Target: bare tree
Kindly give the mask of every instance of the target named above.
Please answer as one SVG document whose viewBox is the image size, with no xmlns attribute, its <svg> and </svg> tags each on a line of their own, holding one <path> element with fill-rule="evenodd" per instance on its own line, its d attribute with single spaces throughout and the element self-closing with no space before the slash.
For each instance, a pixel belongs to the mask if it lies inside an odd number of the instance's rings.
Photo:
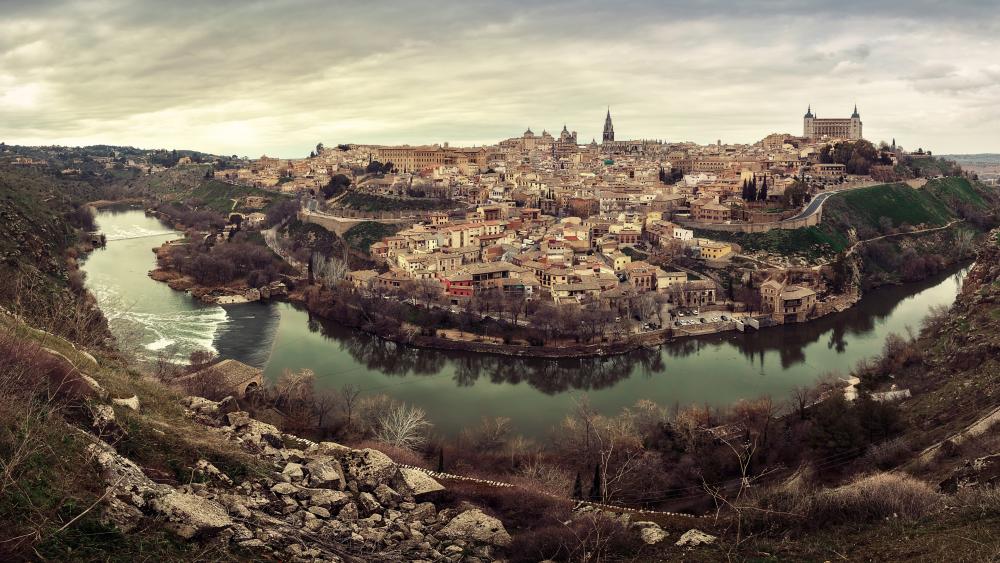
<svg viewBox="0 0 1000 563">
<path fill-rule="evenodd" d="M 427 420 L 423 410 L 413 406 L 398 404 L 383 413 L 378 419 L 379 426 L 375 433 L 378 440 L 396 447 L 411 449 L 415 449 L 426 443 L 426 434 L 432 424 Z"/>
<path fill-rule="evenodd" d="M 341 408 L 346 416 L 346 425 L 349 429 L 353 424 L 353 414 L 357 404 L 361 391 L 358 387 L 352 384 L 344 384 L 338 392 L 338 396 Z"/>
</svg>

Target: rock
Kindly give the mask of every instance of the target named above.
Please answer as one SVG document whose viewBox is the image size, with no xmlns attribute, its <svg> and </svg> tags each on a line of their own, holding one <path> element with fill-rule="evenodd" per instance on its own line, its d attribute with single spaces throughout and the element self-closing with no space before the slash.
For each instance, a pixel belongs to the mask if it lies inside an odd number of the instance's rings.
<svg viewBox="0 0 1000 563">
<path fill-rule="evenodd" d="M 93 427 L 99 430 L 105 430 L 112 429 L 117 426 L 114 411 L 111 406 L 103 404 L 90 404 L 90 410 Z"/>
<path fill-rule="evenodd" d="M 319 442 L 308 449 L 307 453 L 311 455 L 324 456 L 330 456 L 336 459 L 343 457 L 353 451 L 351 448 L 332 442 Z"/>
<path fill-rule="evenodd" d="M 276 484 L 269 489 L 274 493 L 280 495 L 290 495 L 294 494 L 299 491 L 299 487 L 296 486 L 290 483 L 281 482 Z"/>
<path fill-rule="evenodd" d="M 240 409 L 239 405 L 236 399 L 232 396 L 227 396 L 221 400 L 218 404 L 218 408 L 220 413 L 226 414 L 239 411 Z"/>
<path fill-rule="evenodd" d="M 349 522 L 354 521 L 358 519 L 359 513 L 357 506 L 353 502 L 349 502 L 340 510 L 337 516 L 339 520 Z"/>
<path fill-rule="evenodd" d="M 136 411 L 140 411 L 140 404 L 139 399 L 137 395 L 133 395 L 132 397 L 128 398 L 113 398 L 112 401 L 114 404 L 126 407 Z"/>
<path fill-rule="evenodd" d="M 213 401 L 200 397 L 190 396 L 192 397 L 185 397 L 181 402 L 192 411 L 198 414 L 211 417 L 217 416 L 219 413 L 219 404 Z"/>
<path fill-rule="evenodd" d="M 645 526 L 640 528 L 640 536 L 644 543 L 648 545 L 654 545 L 661 542 L 667 537 L 667 533 L 654 523 L 650 522 L 651 526 Z"/>
<path fill-rule="evenodd" d="M 369 488 L 375 488 L 378 484 L 391 481 L 398 471 L 398 467 L 386 454 L 373 449 L 367 448 L 353 451 L 344 458 L 344 468 L 349 476 L 358 481 Z"/>
<path fill-rule="evenodd" d="M 316 506 L 320 506 L 325 508 L 338 507 L 347 503 L 350 498 L 347 494 L 341 491 L 325 489 L 314 490 L 309 492 L 309 504 Z"/>
<path fill-rule="evenodd" d="M 358 495 L 358 500 L 361 507 L 366 513 L 371 513 L 381 509 L 381 506 L 372 494 L 367 492 L 363 492 Z"/>
<path fill-rule="evenodd" d="M 696 529 L 691 529 L 683 534 L 675 544 L 677 546 L 688 546 L 692 547 L 702 545 L 709 545 L 715 542 L 716 537 Z"/>
<path fill-rule="evenodd" d="M 436 508 L 431 502 L 424 502 L 415 506 L 410 516 L 414 521 L 420 521 L 430 517 L 434 517 L 437 513 Z"/>
<path fill-rule="evenodd" d="M 480 509 L 472 509 L 461 513 L 450 520 L 437 534 L 441 537 L 456 540 L 472 540 L 497 546 L 505 547 L 511 545 L 511 538 L 499 520 L 485 514 Z"/>
<path fill-rule="evenodd" d="M 250 418 L 249 414 L 243 411 L 237 411 L 225 415 L 228 423 L 242 438 L 258 447 L 264 449 L 266 445 L 275 448 L 280 448 L 284 445 L 282 434 L 275 426 L 258 421 L 254 419 Z"/>
<path fill-rule="evenodd" d="M 312 506 L 307 511 L 321 518 L 325 519 L 330 518 L 331 515 L 328 509 L 318 506 Z"/>
<path fill-rule="evenodd" d="M 287 463 L 282 472 L 282 477 L 290 482 L 297 482 L 302 480 L 304 476 L 303 467 L 300 463 Z"/>
<path fill-rule="evenodd" d="M 399 471 L 395 484 L 398 490 L 406 492 L 415 497 L 434 492 L 441 491 L 445 489 L 440 483 L 428 475 L 418 470 L 402 467 Z"/>
<path fill-rule="evenodd" d="M 196 463 L 195 468 L 198 472 L 210 478 L 231 486 L 233 484 L 231 479 L 212 464 L 206 460 L 202 459 Z"/>
<path fill-rule="evenodd" d="M 151 505 L 155 511 L 167 517 L 171 530 L 181 537 L 187 539 L 206 537 L 213 535 L 233 524 L 225 509 L 218 503 L 195 495 L 178 492 L 171 492 L 163 497 L 154 500 Z"/>
<path fill-rule="evenodd" d="M 343 474 L 343 470 L 338 461 L 332 460 L 314 460 L 307 463 L 305 467 L 309 474 L 309 485 L 312 487 L 344 489 L 346 484 Z"/>
<path fill-rule="evenodd" d="M 376 486 L 374 493 L 379 502 L 384 505 L 388 505 L 400 498 L 400 494 L 387 485 L 383 483 Z"/>
</svg>

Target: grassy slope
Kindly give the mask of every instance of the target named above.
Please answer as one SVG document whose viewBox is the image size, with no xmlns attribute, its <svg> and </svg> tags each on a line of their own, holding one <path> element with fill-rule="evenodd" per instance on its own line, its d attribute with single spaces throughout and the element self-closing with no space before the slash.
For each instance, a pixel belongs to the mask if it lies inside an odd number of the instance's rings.
<svg viewBox="0 0 1000 563">
<path fill-rule="evenodd" d="M 428 198 L 422 199 L 418 198 L 398 199 L 372 195 L 355 191 L 350 191 L 338 200 L 338 205 L 364 211 L 372 211 L 429 210 L 449 209 L 455 206 L 453 201 Z"/>
<path fill-rule="evenodd" d="M 764 233 L 726 233 L 714 231 L 698 231 L 696 235 L 735 242 L 750 251 L 762 250 L 774 253 L 802 255 L 812 257 L 836 254 L 849 246 L 846 234 L 849 229 L 854 228 L 861 238 L 881 232 L 884 216 L 895 229 L 903 225 L 935 227 L 946 224 L 957 217 L 955 209 L 958 203 L 968 203 L 983 209 L 990 207 L 994 200 L 984 188 L 957 176 L 929 181 L 924 188 L 914 189 L 904 184 L 886 184 L 845 192 L 832 197 L 824 204 L 823 221 L 819 226 L 790 230 L 775 230 Z"/>
<path fill-rule="evenodd" d="M 233 210 L 234 200 L 251 196 L 261 196 L 270 198 L 271 202 L 262 212 L 288 195 L 252 187 L 240 186 L 205 177 L 205 173 L 210 167 L 206 165 L 191 165 L 172 168 L 157 174 L 143 177 L 132 183 L 133 189 L 139 193 L 169 201 L 182 201 L 197 200 L 200 208 L 209 209 L 221 214 L 226 214 Z M 236 211 L 242 210 L 237 206 Z"/>
<path fill-rule="evenodd" d="M 98 522 L 99 510 L 92 510 L 63 532 L 54 532 L 94 503 L 103 493 L 103 481 L 85 450 L 88 441 L 67 426 L 71 411 L 54 409 L 32 422 L 36 451 L 15 476 L 15 494 L 0 496 L 0 521 L 12 524 L 1 536 L 29 528 L 42 534 L 35 548 L 43 557 L 58 560 L 91 560 L 128 561 L 161 557 L 167 560 L 182 560 L 204 556 L 205 548 L 196 544 L 178 542 L 158 527 L 125 534 Z M 128 369 L 116 357 L 97 354 L 98 364 L 94 363 L 66 340 L 33 329 L 0 313 L 0 333 L 10 332 L 29 346 L 37 344 L 61 352 L 80 370 L 94 377 L 112 397 L 139 396 L 141 411 L 137 413 L 125 407 L 114 406 L 116 417 L 127 434 L 114 445 L 119 452 L 126 455 L 159 481 L 175 484 L 186 483 L 192 478 L 189 468 L 200 459 L 208 459 L 238 480 L 240 476 L 263 473 L 261 462 L 184 417 L 177 393 Z M 4 427 L 0 437 L 0 449 L 6 450 L 14 438 L 7 432 L 19 419 L 3 416 L 0 420 Z M 226 553 L 212 553 L 209 558 L 229 559 Z"/>
<path fill-rule="evenodd" d="M 401 229 L 398 225 L 389 225 L 372 221 L 366 221 L 357 224 L 346 231 L 343 237 L 352 248 L 367 255 L 369 254 L 370 245 L 380 240 L 385 237 L 393 235 Z"/>
</svg>

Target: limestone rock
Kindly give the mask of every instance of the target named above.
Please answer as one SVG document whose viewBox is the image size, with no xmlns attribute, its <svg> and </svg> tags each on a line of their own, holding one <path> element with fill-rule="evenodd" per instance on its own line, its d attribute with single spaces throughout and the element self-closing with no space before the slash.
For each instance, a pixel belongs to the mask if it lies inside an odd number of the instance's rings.
<svg viewBox="0 0 1000 563">
<path fill-rule="evenodd" d="M 186 397 L 180 402 L 185 406 L 197 414 L 212 417 L 219 415 L 219 404 L 213 401 L 200 397 L 190 396 L 192 397 Z"/>
<path fill-rule="evenodd" d="M 287 463 L 282 472 L 282 477 L 292 482 L 298 482 L 304 477 L 303 466 L 298 463 Z"/>
<path fill-rule="evenodd" d="M 341 491 L 325 489 L 314 490 L 309 492 L 309 504 L 326 508 L 338 507 L 347 503 L 351 499 L 348 495 Z"/>
<path fill-rule="evenodd" d="M 344 472 L 338 461 L 332 460 L 314 460 L 307 463 L 305 467 L 309 474 L 309 485 L 313 487 L 344 489 L 347 484 L 343 476 Z"/>
<path fill-rule="evenodd" d="M 675 544 L 678 546 L 690 546 L 709 545 L 715 542 L 716 537 L 696 529 L 691 529 L 683 534 Z"/>
<path fill-rule="evenodd" d="M 667 533 L 657 524 L 650 522 L 641 522 L 634 525 L 640 528 L 640 536 L 644 543 L 648 545 L 655 545 L 666 539 Z"/>
<path fill-rule="evenodd" d="M 375 488 L 378 484 L 391 481 L 398 471 L 398 467 L 386 454 L 373 449 L 368 448 L 353 451 L 345 457 L 344 467 L 348 475 L 370 488 Z"/>
<path fill-rule="evenodd" d="M 140 411 L 140 404 L 139 399 L 137 395 L 133 395 L 132 397 L 128 398 L 113 398 L 112 401 L 114 404 L 126 407 L 136 411 Z"/>
<path fill-rule="evenodd" d="M 472 540 L 497 546 L 509 546 L 512 540 L 501 522 L 497 519 L 487 515 L 477 508 L 460 513 L 450 520 L 437 534 L 441 537 L 456 540 Z"/>
<path fill-rule="evenodd" d="M 290 483 L 280 482 L 271 487 L 271 491 L 276 494 L 281 495 L 290 495 L 294 494 L 299 491 L 299 487 L 296 486 Z"/>
<path fill-rule="evenodd" d="M 219 504 L 211 500 L 194 495 L 175 491 L 153 501 L 152 506 L 155 511 L 167 517 L 171 524 L 170 528 L 177 534 L 183 538 L 188 539 L 211 536 L 233 524 L 225 509 Z"/>
<path fill-rule="evenodd" d="M 428 475 L 418 470 L 403 467 L 399 469 L 399 473 L 395 484 L 398 490 L 406 492 L 415 497 L 434 492 L 441 491 L 445 489 L 440 483 Z"/>
</svg>

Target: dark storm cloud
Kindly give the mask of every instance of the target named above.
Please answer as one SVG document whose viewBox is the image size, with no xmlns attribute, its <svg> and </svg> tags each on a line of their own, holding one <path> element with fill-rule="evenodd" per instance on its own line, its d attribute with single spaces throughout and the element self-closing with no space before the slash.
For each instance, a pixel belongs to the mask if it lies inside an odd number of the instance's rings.
<svg viewBox="0 0 1000 563">
<path fill-rule="evenodd" d="M 995 2 L 796 2 L 779 0 L 671 2 L 514 1 L 332 2 L 302 0 L 208 2 L 3 0 L 0 15 L 0 137 L 13 142 L 126 143 L 148 146 L 183 146 L 218 152 L 299 154 L 318 142 L 489 142 L 531 127 L 557 129 L 565 123 L 585 137 L 598 136 L 605 105 L 612 104 L 617 126 L 626 136 L 676 139 L 751 141 L 773 131 L 796 131 L 805 104 L 812 103 L 828 116 L 846 114 L 858 101 L 869 134 L 947 150 L 990 149 L 997 112 L 982 113 L 981 108 L 999 102 L 996 61 L 999 13 Z"/>
</svg>

